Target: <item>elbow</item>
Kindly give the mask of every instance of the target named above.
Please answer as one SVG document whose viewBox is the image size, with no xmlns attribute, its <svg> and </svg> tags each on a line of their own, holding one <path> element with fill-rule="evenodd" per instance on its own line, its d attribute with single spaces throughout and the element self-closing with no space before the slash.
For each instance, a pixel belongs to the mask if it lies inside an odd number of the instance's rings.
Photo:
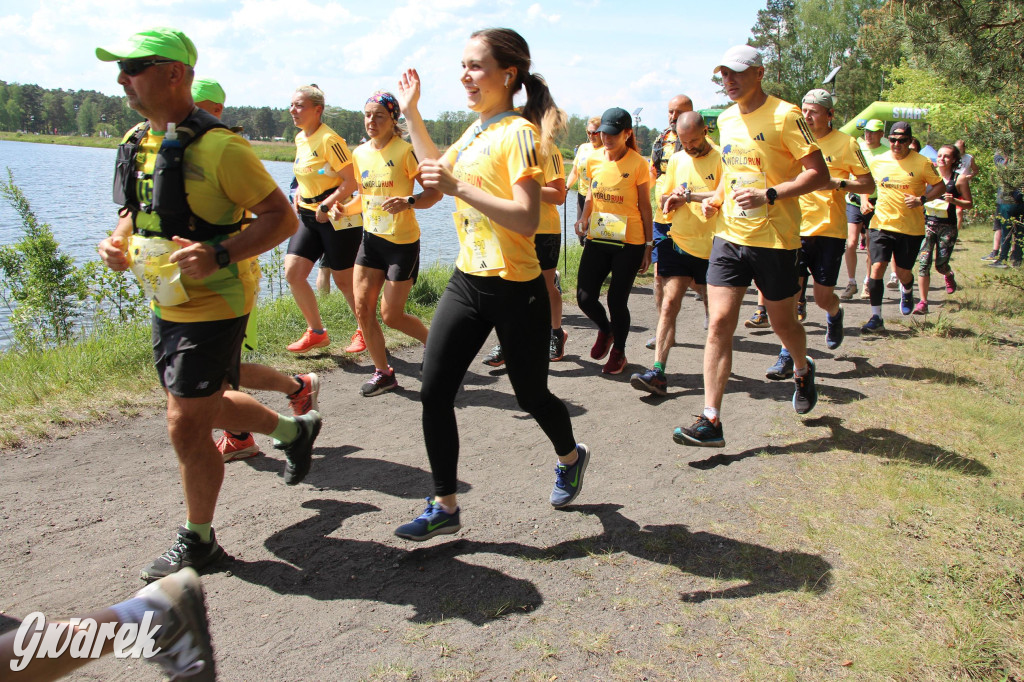
<svg viewBox="0 0 1024 682">
<path fill-rule="evenodd" d="M 830 174 L 824 165 L 820 168 L 814 169 L 814 178 L 812 191 L 823 190 L 828 188 L 831 180 Z"/>
</svg>

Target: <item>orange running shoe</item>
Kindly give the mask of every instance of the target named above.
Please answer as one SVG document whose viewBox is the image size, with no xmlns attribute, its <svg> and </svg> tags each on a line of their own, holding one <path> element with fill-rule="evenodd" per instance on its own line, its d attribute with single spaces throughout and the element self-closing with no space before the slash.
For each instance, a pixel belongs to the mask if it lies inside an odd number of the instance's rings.
<svg viewBox="0 0 1024 682">
<path fill-rule="evenodd" d="M 287 350 L 297 354 L 304 354 L 314 349 L 328 346 L 330 343 L 326 329 L 318 334 L 311 329 L 307 329 L 299 340 L 287 346 Z"/>
<path fill-rule="evenodd" d="M 237 438 L 225 431 L 216 444 L 218 450 L 222 455 L 224 462 L 229 462 L 235 460 L 239 460 L 254 457 L 260 454 L 260 450 L 251 433 L 247 434 L 245 438 L 241 439 Z"/>
<path fill-rule="evenodd" d="M 318 408 L 318 395 L 320 388 L 320 381 L 318 375 L 314 373 L 307 373 L 309 374 L 294 375 L 295 379 L 302 383 L 302 387 L 294 393 L 287 396 L 295 416 L 300 416 Z"/>
<path fill-rule="evenodd" d="M 358 353 L 366 350 L 366 346 L 362 331 L 358 328 L 351 338 L 350 345 L 344 349 L 344 352 L 349 353 Z"/>
</svg>

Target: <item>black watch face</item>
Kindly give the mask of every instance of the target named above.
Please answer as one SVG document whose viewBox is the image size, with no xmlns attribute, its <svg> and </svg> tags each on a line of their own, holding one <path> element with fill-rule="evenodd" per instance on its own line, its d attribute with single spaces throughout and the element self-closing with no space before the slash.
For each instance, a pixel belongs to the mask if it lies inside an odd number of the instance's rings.
<svg viewBox="0 0 1024 682">
<path fill-rule="evenodd" d="M 228 251 L 223 247 L 218 247 L 216 251 L 216 261 L 218 265 L 222 267 L 226 266 L 230 264 L 230 255 Z"/>
</svg>

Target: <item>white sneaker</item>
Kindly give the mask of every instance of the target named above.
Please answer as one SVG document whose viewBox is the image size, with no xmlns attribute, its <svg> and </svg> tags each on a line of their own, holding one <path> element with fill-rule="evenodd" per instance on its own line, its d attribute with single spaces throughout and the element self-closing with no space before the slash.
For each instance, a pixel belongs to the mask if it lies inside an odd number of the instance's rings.
<svg viewBox="0 0 1024 682">
<path fill-rule="evenodd" d="M 886 284 L 886 288 L 891 289 L 898 289 L 900 284 L 895 272 L 892 272 Z"/>
<path fill-rule="evenodd" d="M 149 660 L 160 665 L 172 681 L 186 678 L 194 682 L 214 682 L 216 678 L 215 664 L 202 585 L 194 568 L 187 567 L 146 586 L 135 595 L 145 600 L 160 614 L 159 620 L 161 624 L 155 642 L 160 651 Z"/>
<path fill-rule="evenodd" d="M 843 300 L 850 300 L 857 294 L 858 290 L 858 285 L 856 281 L 850 281 L 844 290 L 840 294 L 840 298 Z"/>
</svg>

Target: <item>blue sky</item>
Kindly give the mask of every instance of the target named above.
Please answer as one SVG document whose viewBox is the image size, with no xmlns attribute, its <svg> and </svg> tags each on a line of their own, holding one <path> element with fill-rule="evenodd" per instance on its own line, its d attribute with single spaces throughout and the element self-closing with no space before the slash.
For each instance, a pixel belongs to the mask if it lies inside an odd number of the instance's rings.
<svg viewBox="0 0 1024 682">
<path fill-rule="evenodd" d="M 667 125 L 666 102 L 677 93 L 689 94 L 699 109 L 725 100 L 710 79 L 716 62 L 729 46 L 744 42 L 765 0 L 736 0 L 718 5 L 704 1 L 622 3 L 602 0 L 568 0 L 540 3 L 529 0 L 414 0 L 355 3 L 306 0 L 126 0 L 114 3 L 107 0 L 0 0 L 0 79 L 52 88 L 89 89 L 120 95 L 115 66 L 95 60 L 94 47 L 118 44 L 137 29 L 166 24 L 183 30 L 198 46 L 197 76 L 217 78 L 226 89 L 229 105 L 286 106 L 296 85 L 315 82 L 325 90 L 329 104 L 359 110 L 372 91 L 393 88 L 398 74 L 410 65 L 419 69 L 425 86 L 421 108 L 429 118 L 444 110 L 463 110 L 466 101 L 458 77 L 462 49 L 471 30 L 489 26 L 509 26 L 520 32 L 532 46 L 533 70 L 546 76 L 557 103 L 571 114 L 598 115 L 607 107 L 643 108 L 642 123 L 659 128 Z"/>
</svg>

